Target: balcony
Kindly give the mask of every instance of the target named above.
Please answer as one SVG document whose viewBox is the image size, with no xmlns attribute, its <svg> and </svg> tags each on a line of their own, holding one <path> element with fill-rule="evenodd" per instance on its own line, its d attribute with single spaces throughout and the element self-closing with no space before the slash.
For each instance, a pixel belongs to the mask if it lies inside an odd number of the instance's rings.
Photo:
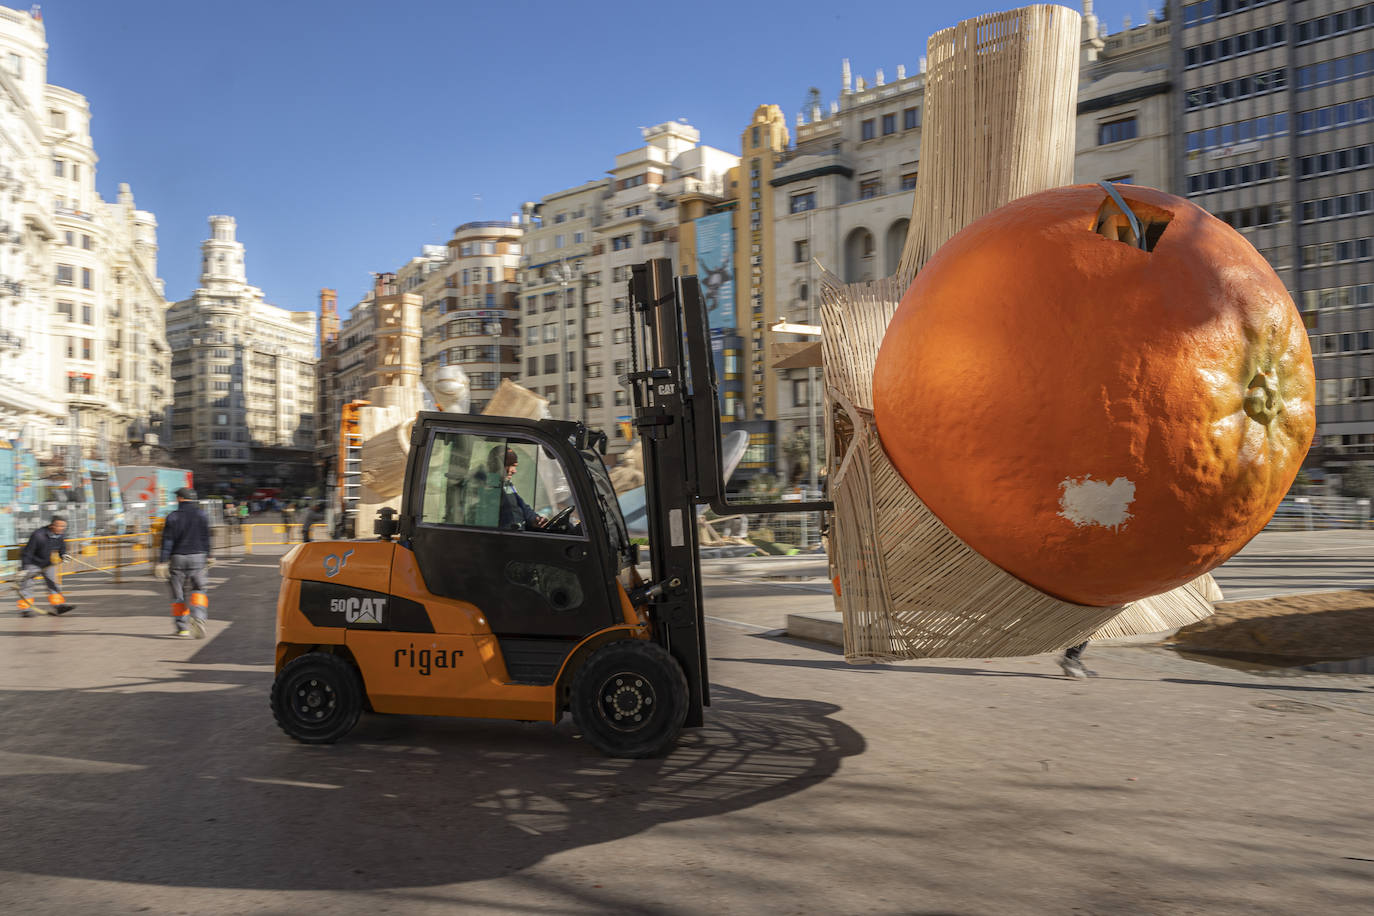
<svg viewBox="0 0 1374 916">
<path fill-rule="evenodd" d="M 75 218 L 90 221 L 94 219 L 93 215 L 89 212 L 59 205 L 54 205 L 54 215 L 61 217 Z"/>
</svg>

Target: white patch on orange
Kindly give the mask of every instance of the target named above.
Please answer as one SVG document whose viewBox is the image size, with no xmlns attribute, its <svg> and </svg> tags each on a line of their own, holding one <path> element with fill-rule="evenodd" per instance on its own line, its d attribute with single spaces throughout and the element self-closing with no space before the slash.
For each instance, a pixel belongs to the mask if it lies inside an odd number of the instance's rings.
<svg viewBox="0 0 1374 916">
<path fill-rule="evenodd" d="M 1119 530 L 1132 516 L 1128 510 L 1135 496 L 1135 484 L 1125 478 L 1119 477 L 1109 483 L 1092 479 L 1090 474 L 1079 480 L 1067 477 L 1060 485 L 1061 491 L 1059 515 L 1079 527 L 1094 525 Z"/>
</svg>

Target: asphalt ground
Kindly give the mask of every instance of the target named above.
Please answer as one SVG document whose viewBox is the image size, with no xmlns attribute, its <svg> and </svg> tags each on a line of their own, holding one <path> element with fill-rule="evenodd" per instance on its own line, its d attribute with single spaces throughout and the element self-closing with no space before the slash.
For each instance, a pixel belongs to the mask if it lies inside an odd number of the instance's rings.
<svg viewBox="0 0 1374 916">
<path fill-rule="evenodd" d="M 1224 668 L 1147 647 L 1089 650 L 1096 679 L 1063 679 L 1050 656 L 849 667 L 834 649 L 775 636 L 776 624 L 803 599 L 829 601 L 780 565 L 709 575 L 706 590 L 713 701 L 705 728 L 685 732 L 676 751 L 660 761 L 605 760 L 580 741 L 574 727 L 369 715 L 335 747 L 302 747 L 279 733 L 266 704 L 272 669 L 276 560 L 256 555 L 224 562 L 213 571 L 209 639 L 173 640 L 162 585 L 149 579 L 115 587 L 94 576 L 69 578 L 66 588 L 78 611 L 64 618 L 0 619 L 0 824 L 0 912 L 11 913 L 914 913 L 1367 913 L 1374 893 L 1374 803 L 1369 792 L 1374 729 L 1374 676 L 1275 675 Z M 1290 564 L 1290 581 L 1346 581 L 1362 575 L 1354 548 L 1344 566 Z M 1270 588 L 1274 554 L 1256 553 L 1249 577 Z"/>
</svg>

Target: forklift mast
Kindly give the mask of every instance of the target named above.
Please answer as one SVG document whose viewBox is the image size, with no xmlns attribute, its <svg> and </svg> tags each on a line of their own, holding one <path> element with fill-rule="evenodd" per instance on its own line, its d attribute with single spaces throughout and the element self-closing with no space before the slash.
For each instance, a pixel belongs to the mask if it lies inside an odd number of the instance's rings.
<svg viewBox="0 0 1374 916">
<path fill-rule="evenodd" d="M 706 312 L 696 276 L 673 277 L 670 259 L 655 259 L 633 266 L 630 287 L 631 373 L 626 377 L 632 393 L 635 427 L 641 436 L 651 563 L 651 582 L 664 586 L 656 603 L 657 638 L 682 666 L 689 685 L 688 727 L 701 726 L 709 694 L 696 506 L 706 504 L 719 514 L 830 511 L 834 505 L 827 501 L 771 503 L 732 503 L 726 498 L 721 455 L 721 420 Z M 646 367 L 639 369 L 639 348 L 643 345 Z"/>
</svg>

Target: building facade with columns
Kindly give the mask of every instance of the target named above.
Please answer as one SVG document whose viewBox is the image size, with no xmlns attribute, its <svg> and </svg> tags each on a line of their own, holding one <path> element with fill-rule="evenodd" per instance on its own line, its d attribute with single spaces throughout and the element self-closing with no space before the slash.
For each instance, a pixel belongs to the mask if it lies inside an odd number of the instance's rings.
<svg viewBox="0 0 1374 916">
<path fill-rule="evenodd" d="M 314 484 L 316 315 L 313 311 L 294 312 L 266 303 L 262 290 L 247 284 L 243 244 L 236 239 L 236 221 L 231 216 L 211 216 L 211 237 L 202 243 L 202 263 L 199 288 L 167 310 L 167 333 L 172 352 L 175 404 L 171 412 L 172 448 L 184 465 L 196 471 L 206 491 L 237 494 L 264 486 L 299 492 Z"/>
</svg>

